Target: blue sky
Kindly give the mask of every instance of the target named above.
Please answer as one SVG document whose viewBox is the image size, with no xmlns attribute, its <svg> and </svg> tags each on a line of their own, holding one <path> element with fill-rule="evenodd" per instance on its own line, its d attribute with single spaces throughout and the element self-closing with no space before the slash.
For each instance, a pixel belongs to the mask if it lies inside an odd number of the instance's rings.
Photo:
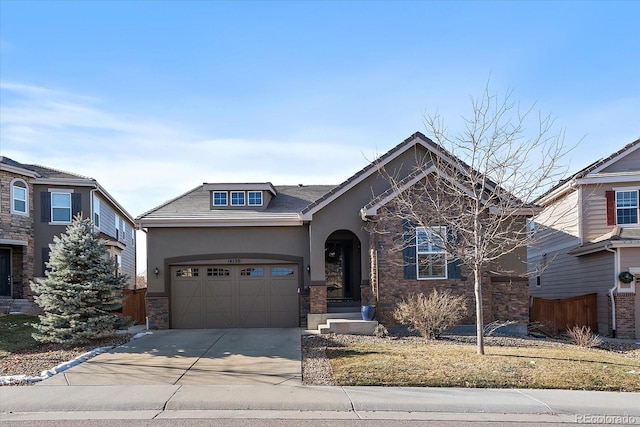
<svg viewBox="0 0 640 427">
<path fill-rule="evenodd" d="M 615 151 L 640 136 L 640 2 L 357 2 L 71 1 L 0 1 L 0 153 L 23 163 L 37 163 L 95 177 L 135 216 L 204 182 L 269 181 L 278 184 L 337 184 L 416 131 L 425 132 L 424 114 L 440 113 L 454 134 L 461 126 L 461 117 L 470 115 L 470 96 L 480 96 L 489 79 L 491 91 L 500 94 L 513 89 L 513 100 L 556 117 L 558 129 L 564 127 L 568 146 L 582 141 L 565 160 L 573 171 Z"/>
</svg>

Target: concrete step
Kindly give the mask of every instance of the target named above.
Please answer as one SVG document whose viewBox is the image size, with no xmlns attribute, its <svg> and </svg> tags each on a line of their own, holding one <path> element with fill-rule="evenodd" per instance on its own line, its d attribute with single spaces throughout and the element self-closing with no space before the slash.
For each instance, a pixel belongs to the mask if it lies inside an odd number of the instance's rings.
<svg viewBox="0 0 640 427">
<path fill-rule="evenodd" d="M 27 299 L 16 299 L 4 298 L 0 300 L 0 313 L 5 314 L 28 314 L 32 315 L 37 313 L 41 311 L 35 302 L 31 301 Z"/>
<path fill-rule="evenodd" d="M 348 319 L 328 319 L 326 324 L 322 325 L 319 325 L 318 330 L 320 334 L 326 334 L 330 333 L 341 334 L 368 335 L 373 335 L 379 321 L 371 321 Z"/>
<path fill-rule="evenodd" d="M 311 314 L 311 313 L 307 315 L 307 328 L 315 330 L 321 325 L 326 324 L 328 319 L 354 319 L 352 320 L 362 319 L 360 311 L 352 311 L 354 312 L 336 313 L 331 313 Z"/>
</svg>

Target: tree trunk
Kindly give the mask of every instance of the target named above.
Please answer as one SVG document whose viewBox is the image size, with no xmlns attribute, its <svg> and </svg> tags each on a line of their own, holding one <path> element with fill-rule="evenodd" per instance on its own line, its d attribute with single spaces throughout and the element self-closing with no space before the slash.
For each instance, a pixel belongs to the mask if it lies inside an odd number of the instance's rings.
<svg viewBox="0 0 640 427">
<path fill-rule="evenodd" d="M 477 353 L 481 355 L 485 355 L 484 348 L 484 333 L 483 329 L 484 325 L 483 320 L 482 288 L 480 269 L 476 268 L 474 270 L 474 289 L 476 308 L 476 320 L 477 328 L 476 332 L 477 338 Z"/>
</svg>

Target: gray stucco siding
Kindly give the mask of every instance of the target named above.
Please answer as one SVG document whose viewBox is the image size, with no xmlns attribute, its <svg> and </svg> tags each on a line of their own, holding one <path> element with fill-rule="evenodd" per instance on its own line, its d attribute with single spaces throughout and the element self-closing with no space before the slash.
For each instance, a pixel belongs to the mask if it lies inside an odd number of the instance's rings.
<svg viewBox="0 0 640 427">
<path fill-rule="evenodd" d="M 340 230 L 350 231 L 356 235 L 360 242 L 361 257 L 360 262 L 362 280 L 367 280 L 370 276 L 369 247 L 369 233 L 366 229 L 366 222 L 360 217 L 360 210 L 378 195 L 388 190 L 391 186 L 385 176 L 377 171 L 373 173 L 355 185 L 313 214 L 311 225 L 311 240 L 310 245 L 312 270 L 310 279 L 314 282 L 321 282 L 325 280 L 325 265 L 324 251 L 327 238 L 334 232 Z M 422 146 L 415 149 L 410 149 L 389 162 L 385 167 L 386 171 L 393 176 L 403 177 L 414 171 L 418 158 L 426 154 L 426 150 Z"/>
<path fill-rule="evenodd" d="M 148 293 L 153 294 L 168 294 L 170 281 L 165 271 L 166 260 L 181 257 L 189 257 L 203 261 L 210 259 L 220 259 L 218 255 L 240 254 L 250 254 L 252 259 L 259 258 L 261 254 L 267 256 L 276 256 L 281 255 L 301 258 L 303 270 L 309 263 L 309 231 L 308 226 L 294 226 L 290 227 L 235 227 L 149 228 L 147 232 L 147 253 Z M 306 287 L 310 283 L 306 271 L 301 271 Z M 157 266 L 162 272 L 156 277 L 153 273 Z"/>
</svg>

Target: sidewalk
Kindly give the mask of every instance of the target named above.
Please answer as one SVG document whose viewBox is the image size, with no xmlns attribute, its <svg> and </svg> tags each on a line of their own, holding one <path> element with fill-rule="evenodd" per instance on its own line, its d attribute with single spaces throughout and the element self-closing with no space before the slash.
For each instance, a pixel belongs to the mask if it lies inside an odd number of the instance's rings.
<svg viewBox="0 0 640 427">
<path fill-rule="evenodd" d="M 102 386 L 0 387 L 0 421 L 83 419 L 240 418 L 327 419 L 367 419 L 488 421 L 505 422 L 587 422 L 640 424 L 640 393 L 626 393 L 553 390 L 429 388 L 335 387 L 271 385 L 258 386 L 143 385 L 122 386 Z"/>
</svg>

